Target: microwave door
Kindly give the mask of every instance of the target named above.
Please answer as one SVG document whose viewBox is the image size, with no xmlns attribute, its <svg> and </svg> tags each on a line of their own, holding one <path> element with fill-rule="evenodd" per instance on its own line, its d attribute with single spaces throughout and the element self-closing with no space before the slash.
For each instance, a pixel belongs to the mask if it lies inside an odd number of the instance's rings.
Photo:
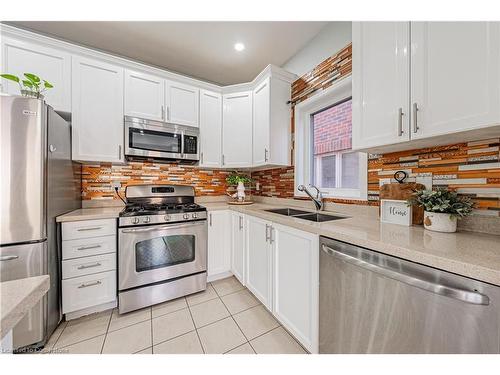
<svg viewBox="0 0 500 375">
<path fill-rule="evenodd" d="M 127 125 L 125 141 L 126 143 L 125 154 L 129 156 L 135 156 L 182 159 L 182 148 L 183 138 L 181 132 L 154 129 L 158 127 L 140 125 L 138 126 L 133 126 Z"/>
</svg>

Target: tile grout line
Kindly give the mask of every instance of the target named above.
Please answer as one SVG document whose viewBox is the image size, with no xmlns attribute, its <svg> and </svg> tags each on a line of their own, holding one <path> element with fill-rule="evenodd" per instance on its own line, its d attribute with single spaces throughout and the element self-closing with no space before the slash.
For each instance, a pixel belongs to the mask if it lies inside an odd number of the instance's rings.
<svg viewBox="0 0 500 375">
<path fill-rule="evenodd" d="M 243 331 L 234 318 L 234 317 L 229 310 L 220 296 L 216 289 L 214 288 L 215 291 L 221 301 L 224 305 L 226 309 L 227 309 L 229 313 L 231 318 L 236 325 L 238 329 L 239 329 L 246 341 L 246 342 L 240 345 L 239 346 L 243 345 L 246 343 L 248 343 L 252 348 L 252 350 L 254 350 L 249 341 L 247 337 Z M 228 350 L 229 351 L 234 349 L 238 347 L 238 346 L 233 348 Z"/>
<path fill-rule="evenodd" d="M 56 347 L 57 343 L 59 340 L 62 334 L 68 325 L 66 321 L 62 322 L 59 324 L 65 323 L 65 325 L 57 337 L 54 343 L 50 349 L 48 353 L 52 352 L 54 349 L 58 349 Z M 57 327 L 56 328 L 57 330 Z M 50 338 L 49 339 L 50 341 Z"/>
<path fill-rule="evenodd" d="M 100 354 L 103 354 L 103 350 L 108 334 L 109 329 L 113 314 L 114 310 L 113 308 L 111 311 L 111 312 L 108 323 L 105 334 L 103 342 L 101 347 Z"/>
<path fill-rule="evenodd" d="M 196 326 L 196 324 L 193 317 L 189 304 L 188 305 L 188 310 L 190 314 L 194 328 L 195 331 L 201 347 L 204 355 L 206 352 L 202 342 L 199 335 L 198 330 Z M 186 302 L 187 304 L 187 299 Z"/>
</svg>

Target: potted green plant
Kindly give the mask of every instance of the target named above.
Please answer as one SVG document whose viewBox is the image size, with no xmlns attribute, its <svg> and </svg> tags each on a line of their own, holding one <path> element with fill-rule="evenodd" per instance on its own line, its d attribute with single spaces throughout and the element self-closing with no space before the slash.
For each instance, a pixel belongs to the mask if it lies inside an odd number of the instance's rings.
<svg viewBox="0 0 500 375">
<path fill-rule="evenodd" d="M 232 195 L 231 196 L 239 201 L 244 201 L 246 196 L 245 193 L 245 184 L 249 184 L 253 181 L 252 180 L 249 176 L 243 174 L 239 174 L 235 172 L 234 172 L 226 178 L 226 181 L 228 185 L 236 185 L 237 187 L 237 193 Z"/>
<path fill-rule="evenodd" d="M 0 77 L 15 82 L 19 85 L 20 92 L 23 96 L 35 98 L 40 99 L 45 99 L 43 93 L 47 90 L 53 88 L 53 85 L 47 81 L 42 79 L 36 75 L 31 73 L 24 73 L 25 79 L 22 79 L 15 75 L 9 74 L 1 74 Z"/>
<path fill-rule="evenodd" d="M 455 232 L 457 227 L 457 220 L 464 217 L 471 215 L 474 205 L 470 197 L 460 196 L 454 191 L 441 188 L 434 190 L 420 190 L 415 192 L 408 202 L 411 205 L 420 206 L 424 208 L 424 226 L 426 229 L 440 232 Z"/>
</svg>

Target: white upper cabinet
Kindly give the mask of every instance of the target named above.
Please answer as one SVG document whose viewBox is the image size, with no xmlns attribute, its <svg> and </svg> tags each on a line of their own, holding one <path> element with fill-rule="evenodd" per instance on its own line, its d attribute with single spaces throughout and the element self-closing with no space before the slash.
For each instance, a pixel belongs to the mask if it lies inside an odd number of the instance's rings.
<svg viewBox="0 0 500 375">
<path fill-rule="evenodd" d="M 246 91 L 237 93 L 223 95 L 223 154 L 222 167 L 252 167 L 252 91 Z"/>
<path fill-rule="evenodd" d="M 71 112 L 71 55 L 62 51 L 37 44 L 4 37 L 2 37 L 2 67 L 1 72 L 12 74 L 24 79 L 24 73 L 32 73 L 51 83 L 54 87 L 48 90 L 44 93 L 46 102 L 57 110 L 67 112 Z M 17 83 L 0 78 L 3 92 L 16 95 L 20 95 L 19 86 Z"/>
<path fill-rule="evenodd" d="M 123 68 L 97 60 L 73 56 L 72 73 L 72 144 L 73 160 L 96 162 L 124 162 L 123 148 L 124 126 L 123 89 L 124 73 Z"/>
<path fill-rule="evenodd" d="M 357 149 L 409 141 L 409 27 L 409 22 L 353 22 L 352 31 L 352 58 L 353 62 L 352 81 L 352 114 L 353 118 L 352 137 L 353 149 Z"/>
<path fill-rule="evenodd" d="M 125 115 L 136 117 L 160 121 L 165 121 L 165 80 L 160 77 L 140 72 L 129 70 L 125 70 Z"/>
<path fill-rule="evenodd" d="M 412 22 L 411 26 L 412 62 L 411 84 L 412 126 L 412 138 L 421 138 L 474 129 L 500 123 L 500 22 Z"/>
<path fill-rule="evenodd" d="M 500 128 L 500 23 L 494 22 L 353 22 L 353 148 L 368 150 L 372 152 L 388 152 L 496 137 Z"/>
<path fill-rule="evenodd" d="M 291 127 L 290 108 L 288 102 L 291 97 L 291 83 L 274 77 L 267 77 L 264 81 L 257 85 L 253 92 L 253 166 L 273 165 L 274 166 L 288 166 L 291 162 Z"/>
<path fill-rule="evenodd" d="M 167 94 L 166 98 L 167 102 L 167 117 L 166 121 L 172 123 L 182 125 L 197 127 L 199 126 L 199 89 L 193 86 L 188 85 L 171 81 L 167 81 Z"/>
<path fill-rule="evenodd" d="M 221 167 L 222 151 L 222 94 L 210 91 L 202 90 L 200 92 L 200 141 L 201 145 L 200 162 L 200 166 L 205 167 Z"/>
</svg>

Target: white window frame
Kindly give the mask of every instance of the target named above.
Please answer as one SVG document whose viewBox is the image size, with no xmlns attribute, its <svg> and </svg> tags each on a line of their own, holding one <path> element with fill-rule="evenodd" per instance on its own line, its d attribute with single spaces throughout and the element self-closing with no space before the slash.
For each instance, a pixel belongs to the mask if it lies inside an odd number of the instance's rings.
<svg viewBox="0 0 500 375">
<path fill-rule="evenodd" d="M 295 107 L 295 190 L 294 195 L 298 197 L 303 197 L 308 196 L 296 188 L 300 185 L 309 185 L 312 179 L 314 158 L 313 156 L 312 135 L 311 129 L 312 123 L 312 115 L 347 99 L 352 97 L 352 78 L 349 76 L 336 82 L 330 87 L 298 104 Z M 359 189 L 343 188 L 319 188 L 325 197 L 332 198 L 359 200 L 367 200 L 367 154 L 359 151 Z"/>
</svg>

